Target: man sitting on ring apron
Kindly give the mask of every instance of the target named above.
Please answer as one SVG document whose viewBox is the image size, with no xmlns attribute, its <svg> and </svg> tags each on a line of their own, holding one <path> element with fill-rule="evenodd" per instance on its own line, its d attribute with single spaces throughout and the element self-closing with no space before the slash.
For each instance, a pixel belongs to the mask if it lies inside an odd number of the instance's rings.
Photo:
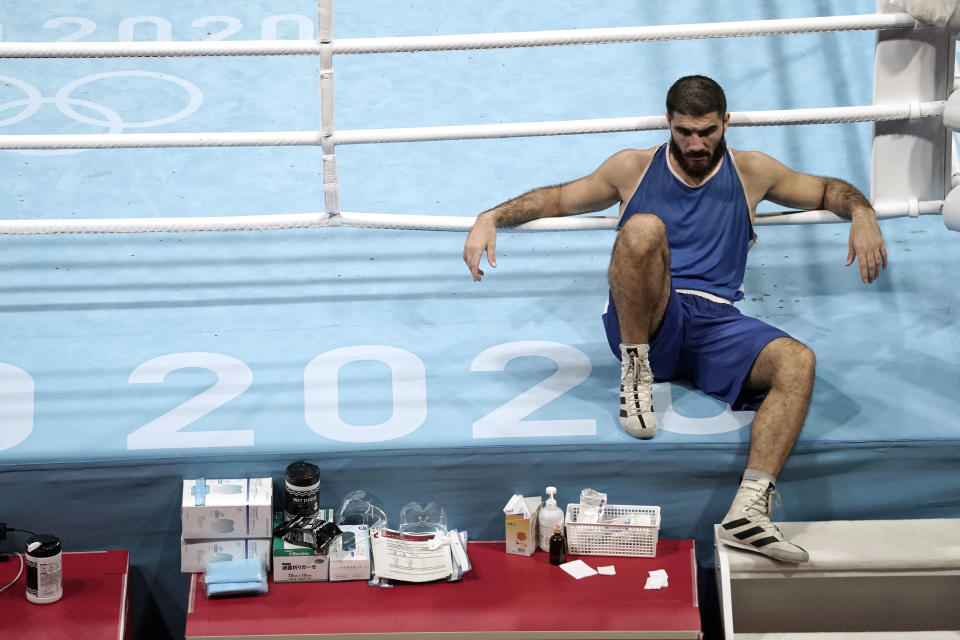
<svg viewBox="0 0 960 640">
<path fill-rule="evenodd" d="M 796 209 L 826 209 L 851 222 L 847 266 L 857 260 L 863 283 L 874 282 L 888 259 L 874 210 L 861 192 L 842 180 L 795 172 L 763 152 L 729 150 L 724 140 L 729 121 L 724 92 L 716 82 L 702 75 L 680 78 L 667 92 L 666 105 L 670 136 L 668 143 L 646 150 L 626 149 L 611 156 L 594 173 L 569 183 L 537 189 L 479 214 L 466 240 L 463 257 L 476 282 L 485 274 L 478 265 L 484 251 L 491 267 L 495 267 L 496 229 L 537 219 L 599 211 L 620 202 L 620 219 L 609 268 L 609 303 L 603 319 L 611 348 L 621 361 L 620 423 L 626 431 L 637 438 L 651 438 L 658 430 L 652 399 L 653 381 L 682 380 L 731 405 L 734 410 L 755 410 L 747 464 L 732 505 L 721 523 L 720 538 L 724 543 L 758 552 L 781 561 L 799 563 L 808 560 L 808 552 L 784 539 L 769 517 L 775 495 L 775 482 L 803 426 L 814 381 L 815 355 L 806 345 L 760 320 L 742 315 L 733 303 L 743 298 L 743 282 L 748 248 L 755 239 L 752 224 L 761 199 Z"/>
</svg>

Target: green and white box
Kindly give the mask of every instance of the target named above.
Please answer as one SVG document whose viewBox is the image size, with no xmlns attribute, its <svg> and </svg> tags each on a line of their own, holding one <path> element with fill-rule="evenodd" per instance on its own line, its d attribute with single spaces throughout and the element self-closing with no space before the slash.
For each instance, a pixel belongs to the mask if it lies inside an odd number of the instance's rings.
<svg viewBox="0 0 960 640">
<path fill-rule="evenodd" d="M 210 479 L 183 480 L 181 517 L 182 521 L 182 538 L 187 539 L 244 539 L 272 537 L 272 478 Z"/>
<path fill-rule="evenodd" d="M 243 559 L 258 558 L 262 560 L 265 566 L 269 567 L 271 555 L 271 538 L 245 539 L 199 540 L 186 540 L 181 537 L 181 573 L 196 573 L 204 571 L 208 563 Z"/>
<path fill-rule="evenodd" d="M 343 534 L 334 539 L 329 548 L 329 556 L 330 560 L 329 581 L 369 580 L 371 575 L 371 564 L 369 530 L 368 525 L 338 525 Z"/>
<path fill-rule="evenodd" d="M 327 581 L 329 577 L 329 559 L 326 551 L 321 553 L 312 548 L 292 544 L 279 537 L 273 537 L 273 582 L 300 582 Z M 333 517 L 333 509 L 321 509 L 320 513 L 324 520 L 331 521 Z M 275 524 L 279 525 L 282 521 L 282 514 L 276 517 Z"/>
</svg>

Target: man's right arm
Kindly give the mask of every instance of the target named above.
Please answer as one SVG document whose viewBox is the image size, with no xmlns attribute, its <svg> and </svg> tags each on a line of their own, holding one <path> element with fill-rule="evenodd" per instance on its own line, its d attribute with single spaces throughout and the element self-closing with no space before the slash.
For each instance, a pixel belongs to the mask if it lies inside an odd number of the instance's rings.
<svg viewBox="0 0 960 640">
<path fill-rule="evenodd" d="M 478 266 L 484 251 L 491 267 L 496 267 L 495 251 L 497 227 L 518 225 L 535 219 L 579 214 L 603 210 L 621 200 L 623 190 L 637 171 L 638 162 L 643 160 L 636 156 L 645 152 L 629 150 L 620 152 L 607 160 L 594 172 L 588 176 L 568 183 L 536 189 L 499 205 L 477 216 L 476 220 L 465 242 L 463 258 L 475 281 L 479 281 L 485 273 Z"/>
</svg>

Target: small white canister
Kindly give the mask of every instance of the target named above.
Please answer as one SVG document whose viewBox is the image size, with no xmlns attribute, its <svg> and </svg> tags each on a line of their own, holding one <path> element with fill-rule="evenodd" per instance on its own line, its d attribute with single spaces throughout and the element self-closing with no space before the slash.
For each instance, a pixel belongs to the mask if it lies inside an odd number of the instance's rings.
<svg viewBox="0 0 960 640">
<path fill-rule="evenodd" d="M 62 547 L 60 539 L 56 536 L 47 534 L 39 534 L 28 538 L 26 545 L 26 596 L 28 601 L 39 604 L 48 604 L 60 600 L 63 594 L 62 585 Z"/>
</svg>

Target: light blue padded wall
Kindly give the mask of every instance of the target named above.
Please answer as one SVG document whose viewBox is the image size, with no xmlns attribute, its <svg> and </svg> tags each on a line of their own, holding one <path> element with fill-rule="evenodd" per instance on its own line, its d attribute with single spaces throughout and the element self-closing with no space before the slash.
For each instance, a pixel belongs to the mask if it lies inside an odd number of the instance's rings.
<svg viewBox="0 0 960 640">
<path fill-rule="evenodd" d="M 462 234 L 340 229 L 250 233 L 3 237 L 6 373 L 34 390 L 32 432 L 24 423 L 2 443 L 7 462 L 133 459 L 172 455 L 342 450 L 362 446 L 399 448 L 572 441 L 630 442 L 614 420 L 615 367 L 606 352 L 596 319 L 604 299 L 605 264 L 612 232 L 502 235 L 500 268 L 479 285 L 471 282 L 461 261 Z M 682 42 L 336 57 L 336 126 L 343 129 L 611 117 L 661 114 L 664 90 L 681 73 L 708 73 L 726 85 L 732 110 L 870 104 L 872 32 Z M 4 65 L 4 132 L 299 130 L 317 127 L 315 64 L 308 57 L 219 59 L 13 60 Z M 160 217 L 303 212 L 321 209 L 320 151 L 312 147 L 4 153 L 5 215 L 14 218 Z M 620 147 L 655 145 L 665 133 L 647 133 L 342 147 L 337 151 L 344 211 L 470 215 L 524 190 L 585 175 Z M 768 3 L 677 3 L 669 9 L 629 2 L 584 12 L 580 3 L 422 4 L 401 8 L 387 1 L 336 5 L 337 37 L 523 30 L 770 18 L 871 10 L 868 3 L 776 5 Z M 803 339 L 824 315 L 823 302 L 804 304 L 829 282 L 845 290 L 822 292 L 844 309 L 887 310 L 881 300 L 894 294 L 911 311 L 933 301 L 914 287 L 897 287 L 898 248 L 889 277 L 867 288 L 839 264 L 847 253 L 837 227 L 764 230 L 752 264 L 746 310 L 785 323 Z M 13 3 L 2 23 L 7 40 L 98 39 L 313 37 L 313 6 L 305 1 L 287 15 L 256 3 L 239 12 L 188 4 L 160 12 L 149 3 L 113 7 L 91 4 L 87 13 L 52 5 L 37 13 L 32 3 Z M 870 124 L 736 129 L 728 137 L 735 148 L 761 147 L 798 169 L 845 177 L 867 191 Z M 568 390 L 522 405 L 531 419 L 580 421 L 530 428 L 484 417 L 516 398 L 519 384 L 535 385 L 558 367 Z M 204 416 L 181 407 L 216 381 Z M 691 437 L 690 428 L 667 419 L 662 440 Z M 504 372 L 476 372 L 484 358 L 509 364 Z M 29 86 L 43 97 L 34 114 L 24 97 Z M 709 441 L 739 441 L 742 434 L 715 435 L 705 426 Z"/>
<path fill-rule="evenodd" d="M 130 547 L 139 582 L 136 624 L 182 635 L 185 580 L 176 572 L 179 477 L 281 474 L 286 463 L 302 456 L 320 464 L 330 506 L 359 485 L 381 496 L 393 517 L 407 500 L 440 500 L 454 523 L 482 540 L 502 537 L 500 508 L 512 492 L 535 494 L 556 483 L 563 503 L 587 486 L 608 491 L 612 502 L 663 505 L 663 536 L 697 538 L 701 563 L 710 567 L 710 525 L 723 515 L 745 457 L 750 414 L 736 414 L 682 385 L 658 385 L 656 396 L 664 430 L 651 442 L 633 440 L 617 426 L 617 363 L 608 351 L 599 321 L 612 231 L 500 235 L 497 267 L 475 284 L 462 263 L 462 233 L 320 229 L 300 231 L 189 234 L 0 236 L 0 484 L 0 521 L 58 532 L 69 549 Z M 883 222 L 891 267 L 870 287 L 842 265 L 847 253 L 845 225 L 763 227 L 751 256 L 742 310 L 787 329 L 818 352 L 818 379 L 809 420 L 781 482 L 788 519 L 955 516 L 960 338 L 956 329 L 958 240 L 936 216 Z M 724 84 L 733 111 L 871 104 L 874 34 L 866 32 L 733 39 L 335 58 L 337 129 L 352 129 L 638 116 L 662 114 L 664 92 L 679 75 L 704 72 Z M 317 128 L 316 63 L 309 58 L 6 60 L 0 69 L 0 133 L 308 130 Z M 0 153 L 0 210 L 3 218 L 167 217 L 309 212 L 323 209 L 319 148 L 243 148 Z M 341 207 L 344 211 L 470 216 L 528 189 L 581 177 L 622 147 L 649 147 L 665 139 L 663 132 L 338 147 Z M 874 2 L 507 2 L 351 0 L 335 6 L 334 32 L 340 38 L 729 21 L 873 12 Z M 0 16 L 4 41 L 147 39 L 223 37 L 241 39 L 314 37 L 312 3 L 79 3 L 6 0 Z M 798 170 L 842 177 L 868 192 L 871 125 L 732 128 L 730 146 L 763 149 Z M 40 498 L 29 506 L 14 497 L 31 491 Z"/>
</svg>

